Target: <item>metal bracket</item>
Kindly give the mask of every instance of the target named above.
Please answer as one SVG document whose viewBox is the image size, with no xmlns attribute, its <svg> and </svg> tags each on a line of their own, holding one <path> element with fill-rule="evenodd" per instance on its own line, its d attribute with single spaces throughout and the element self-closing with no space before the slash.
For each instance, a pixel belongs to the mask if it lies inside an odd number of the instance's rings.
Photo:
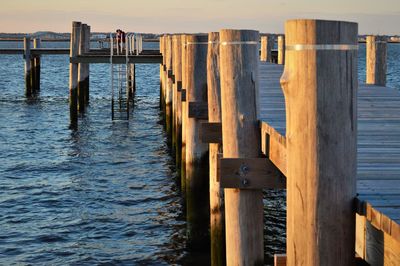
<svg viewBox="0 0 400 266">
<path fill-rule="evenodd" d="M 204 119 L 208 119 L 208 103 L 206 102 L 189 102 L 188 109 L 188 116 L 189 118 Z"/>
<path fill-rule="evenodd" d="M 276 188 L 286 189 L 286 179 L 270 160 L 266 158 L 222 158 L 220 161 L 220 183 L 221 187 L 226 188 L 253 189 Z"/>
<path fill-rule="evenodd" d="M 203 122 L 201 124 L 199 133 L 201 141 L 204 143 L 222 143 L 222 123 L 218 122 L 217 123 Z"/>
</svg>

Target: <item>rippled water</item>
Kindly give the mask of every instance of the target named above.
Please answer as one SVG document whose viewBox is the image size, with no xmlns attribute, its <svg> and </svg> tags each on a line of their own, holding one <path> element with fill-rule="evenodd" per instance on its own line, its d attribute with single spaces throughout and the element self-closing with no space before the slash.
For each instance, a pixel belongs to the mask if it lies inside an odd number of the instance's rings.
<svg viewBox="0 0 400 266">
<path fill-rule="evenodd" d="M 185 216 L 180 192 L 177 183 L 173 159 L 169 152 L 158 106 L 159 100 L 159 67 L 155 65 L 137 65 L 137 90 L 132 118 L 127 124 L 111 122 L 109 65 L 91 65 L 90 106 L 85 116 L 80 119 L 79 130 L 75 132 L 68 129 L 69 114 L 68 103 L 68 56 L 42 56 L 42 90 L 37 98 L 28 100 L 24 96 L 23 60 L 21 55 L 0 55 L 0 265 L 17 264 L 63 265 L 134 264 L 151 265 L 174 264 L 203 264 L 207 262 L 207 254 L 194 254 L 185 249 Z M 274 253 L 284 253 L 285 237 L 285 195 L 283 191 L 265 190 L 265 228 L 266 258 L 269 263 Z M 400 88 L 400 45 L 389 45 L 388 86 Z M 360 54 L 360 79 L 366 78 L 363 74 L 365 56 L 361 45 Z M 205 260 L 197 260 L 201 255 Z M 0 43 L 3 47 L 10 44 Z"/>
</svg>

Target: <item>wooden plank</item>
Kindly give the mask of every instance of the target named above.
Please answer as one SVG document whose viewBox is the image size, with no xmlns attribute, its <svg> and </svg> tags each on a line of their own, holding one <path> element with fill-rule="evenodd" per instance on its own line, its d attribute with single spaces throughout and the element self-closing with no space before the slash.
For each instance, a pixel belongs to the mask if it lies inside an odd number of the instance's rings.
<svg viewBox="0 0 400 266">
<path fill-rule="evenodd" d="M 371 223 L 367 221 L 366 224 L 366 235 L 365 260 L 371 265 L 399 265 L 400 259 L 400 242 L 396 240 L 392 237 L 384 232 L 381 231 L 374 227 Z"/>
<path fill-rule="evenodd" d="M 268 124 L 264 122 L 260 122 L 261 132 L 261 148 L 266 157 L 270 159 L 273 164 L 286 176 L 287 172 L 286 142 L 286 138 L 283 136 L 272 127 Z"/>
<path fill-rule="evenodd" d="M 286 254 L 274 254 L 274 266 L 286 266 L 287 261 L 286 260 Z"/>
<path fill-rule="evenodd" d="M 214 123 L 208 122 L 202 122 L 200 128 L 199 135 L 200 133 L 200 138 L 203 143 L 217 143 L 222 144 L 222 124 L 219 122 Z"/>
<path fill-rule="evenodd" d="M 208 119 L 208 106 L 207 102 L 189 102 L 188 107 L 188 116 L 189 118 L 204 119 Z"/>
<path fill-rule="evenodd" d="M 221 187 L 226 188 L 254 189 L 277 188 L 286 189 L 286 179 L 274 165 L 266 158 L 222 158 L 220 162 L 220 179 Z"/>
</svg>

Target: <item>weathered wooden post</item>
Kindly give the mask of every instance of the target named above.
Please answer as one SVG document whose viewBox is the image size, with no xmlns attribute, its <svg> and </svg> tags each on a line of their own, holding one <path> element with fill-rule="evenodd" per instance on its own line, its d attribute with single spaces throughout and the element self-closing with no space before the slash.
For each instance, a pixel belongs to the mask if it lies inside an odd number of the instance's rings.
<svg viewBox="0 0 400 266">
<path fill-rule="evenodd" d="M 35 91 L 39 91 L 40 89 L 40 74 L 41 70 L 40 55 L 35 55 L 33 59 L 33 66 L 32 64 L 33 71 L 33 81 L 34 79 L 33 86 L 33 90 Z M 33 45 L 35 49 L 37 48 L 41 48 L 41 41 L 39 38 L 35 38 L 33 41 Z"/>
<path fill-rule="evenodd" d="M 163 61 L 161 65 L 160 63 L 160 108 L 162 111 L 163 107 L 163 92 L 164 82 L 163 84 L 164 66 L 165 63 L 163 51 L 164 41 L 164 36 L 160 36 L 159 39 L 159 49 L 160 53 L 163 57 Z"/>
<path fill-rule="evenodd" d="M 181 148 L 182 146 L 181 155 L 181 189 L 184 194 L 186 193 L 186 127 L 188 116 L 186 96 L 187 89 L 186 91 L 187 85 L 186 81 L 187 79 L 187 71 L 186 66 L 187 58 L 186 53 L 187 55 L 187 50 L 186 39 L 188 35 L 182 35 L 181 42 L 182 42 L 181 55 L 182 83 L 181 98 L 182 126 L 181 133 L 182 131 L 182 139 Z"/>
<path fill-rule="evenodd" d="M 287 58 L 284 73 L 281 79 L 286 101 L 287 127 L 286 135 L 287 142 L 287 265 L 354 265 L 355 253 L 355 223 L 354 200 L 356 196 L 357 90 L 357 44 L 358 24 L 349 22 L 314 20 L 288 20 L 285 25 Z"/>
<path fill-rule="evenodd" d="M 278 37 L 278 64 L 285 64 L 285 35 L 281 35 L 279 36 Z"/>
<path fill-rule="evenodd" d="M 78 125 L 78 101 L 77 97 L 78 95 L 77 89 L 78 85 L 78 63 L 70 63 L 69 84 L 69 89 L 70 93 L 69 97 L 70 115 L 70 129 L 77 129 Z M 81 28 L 81 22 L 72 22 L 72 28 L 70 46 L 70 59 L 71 59 L 77 56 L 79 52 L 79 43 Z"/>
<path fill-rule="evenodd" d="M 89 102 L 90 92 L 89 94 L 90 84 L 90 64 L 85 64 L 86 71 L 87 73 L 87 77 L 85 81 L 86 83 L 85 88 L 86 86 L 85 95 L 85 104 L 88 104 Z M 91 40 L 90 42 L 91 36 L 91 27 L 88 25 L 86 25 L 85 32 L 86 30 L 85 39 L 86 44 L 85 46 L 86 50 L 85 51 L 86 53 L 90 52 L 90 48 Z"/>
<path fill-rule="evenodd" d="M 203 250 L 209 247 L 208 227 L 209 221 L 209 198 L 208 145 L 202 142 L 199 135 L 200 125 L 204 119 L 196 115 L 197 110 L 193 109 L 193 116 L 190 115 L 190 108 L 192 103 L 195 107 L 200 103 L 207 103 L 207 67 L 206 65 L 207 55 L 208 35 L 186 35 L 186 53 L 187 58 L 186 65 L 187 77 L 186 81 L 188 117 L 186 127 L 186 198 L 188 234 L 188 246 L 195 250 Z"/>
<path fill-rule="evenodd" d="M 165 99 L 166 109 L 165 113 L 166 127 L 167 134 L 169 139 L 171 140 L 172 134 L 172 94 L 173 90 L 172 69 L 172 37 L 173 36 L 169 35 L 166 38 L 166 66 L 167 70 L 166 85 L 166 94 Z"/>
<path fill-rule="evenodd" d="M 32 74 L 31 55 L 31 38 L 29 37 L 24 37 L 24 49 L 25 69 L 25 93 L 27 97 L 33 96 L 32 95 Z"/>
<path fill-rule="evenodd" d="M 83 63 L 79 63 L 78 66 L 78 90 L 77 88 L 78 94 L 78 111 L 80 112 L 84 112 L 85 108 L 86 101 L 85 99 L 87 95 L 86 91 L 88 88 L 87 89 L 88 83 L 88 77 L 89 75 L 87 65 L 89 64 Z M 79 41 L 79 55 L 83 55 L 88 51 L 87 44 L 87 36 L 88 32 L 87 28 L 87 24 L 82 24 L 81 27 Z"/>
<path fill-rule="evenodd" d="M 174 48 L 176 40 L 176 35 L 174 34 L 175 35 L 171 35 L 171 45 L 170 49 L 171 57 L 171 70 L 172 70 L 170 74 L 171 84 L 171 137 L 170 135 L 171 141 L 171 150 L 172 154 L 175 154 L 176 150 L 176 122 L 175 124 L 176 118 L 176 107 L 177 109 L 176 102 L 176 96 L 177 92 L 174 90 L 176 89 L 175 82 L 175 64 L 174 66 L 176 54 L 174 54 L 175 50 Z"/>
<path fill-rule="evenodd" d="M 269 35 L 267 36 L 262 36 L 261 39 L 261 61 L 264 61 L 271 62 L 271 53 L 273 48 L 274 42 L 273 36 Z"/>
<path fill-rule="evenodd" d="M 376 85 L 385 86 L 386 84 L 387 60 L 387 44 L 383 37 L 377 36 L 367 36 L 366 43 L 366 64 L 367 68 L 366 81 L 367 84 L 372 84 Z"/>
<path fill-rule="evenodd" d="M 261 155 L 260 132 L 258 124 L 259 105 L 258 101 L 259 87 L 259 55 L 258 50 L 259 32 L 250 30 L 220 30 L 220 51 L 221 97 L 223 144 L 223 158 L 257 158 Z M 227 265 L 263 265 L 264 260 L 263 243 L 263 211 L 262 190 L 232 189 L 225 189 L 226 252 Z"/>
<path fill-rule="evenodd" d="M 181 58 L 182 50 L 182 35 L 174 35 L 173 44 L 174 55 L 173 58 L 174 82 L 175 80 L 174 87 L 174 94 L 173 96 L 175 104 L 175 118 L 174 122 L 176 145 L 175 143 L 175 148 L 176 164 L 179 175 L 180 173 L 181 160 L 182 140 L 182 103 L 181 99 L 182 79 L 182 56 Z"/>
<path fill-rule="evenodd" d="M 209 165 L 210 199 L 210 226 L 211 248 L 211 265 L 225 265 L 225 224 L 223 188 L 220 187 L 220 183 L 218 179 L 218 171 L 217 166 L 218 154 L 222 153 L 222 143 L 209 143 Z M 207 70 L 208 105 L 208 123 L 221 124 L 221 98 L 220 75 L 219 42 L 219 32 L 211 32 L 208 36 Z"/>
</svg>

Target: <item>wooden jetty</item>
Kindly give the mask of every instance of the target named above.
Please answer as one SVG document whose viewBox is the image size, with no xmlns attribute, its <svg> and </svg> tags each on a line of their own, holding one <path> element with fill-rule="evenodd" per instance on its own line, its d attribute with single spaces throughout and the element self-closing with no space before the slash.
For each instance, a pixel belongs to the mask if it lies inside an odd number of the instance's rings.
<svg viewBox="0 0 400 266">
<path fill-rule="evenodd" d="M 30 48 L 30 40 L 25 40 L 25 49 L 0 50 L 3 54 L 12 53 L 25 54 L 27 84 L 31 84 L 32 56 L 70 53 L 70 108 L 72 128 L 76 129 L 79 106 L 88 103 L 88 63 L 124 64 L 151 63 L 160 64 L 160 107 L 164 113 L 166 131 L 175 157 L 186 207 L 188 248 L 197 251 L 211 248 L 211 265 L 264 265 L 263 188 L 287 189 L 287 254 L 275 254 L 275 265 L 356 265 L 361 261 L 374 265 L 400 265 L 400 91 L 386 87 L 386 43 L 378 38 L 367 37 L 367 84 L 358 82 L 357 68 L 358 52 L 358 24 L 349 22 L 314 20 L 289 20 L 285 26 L 285 34 L 277 36 L 278 50 L 272 51 L 273 38 L 251 30 L 223 30 L 206 34 L 165 34 L 160 37 L 160 50 L 155 52 L 135 50 L 129 43 L 125 54 L 112 55 L 120 47 L 118 43 L 109 49 L 89 49 L 88 42 L 89 27 L 79 22 L 73 22 L 71 49 L 58 49 Z M 261 40 L 261 54 L 258 48 Z"/>
<path fill-rule="evenodd" d="M 208 40 L 200 35 L 166 34 L 160 38 L 161 53 L 169 59 L 160 65 L 162 107 L 167 116 L 177 117 L 182 123 L 182 149 L 174 141 L 175 148 L 182 151 L 182 187 L 185 191 L 188 205 L 208 203 L 206 197 L 210 197 L 210 221 L 212 265 L 263 265 L 263 208 L 261 192 L 263 188 L 287 189 L 287 255 L 275 254 L 275 265 L 355 265 L 360 259 L 372 265 L 397 265 L 400 261 L 400 150 L 398 146 L 400 123 L 400 91 L 385 86 L 386 58 L 386 44 L 371 37 L 368 45 L 368 75 L 374 76 L 367 84 L 357 83 L 357 23 L 313 20 L 295 20 L 286 22 L 286 34 L 278 37 L 278 55 L 272 60 L 271 37 L 261 37 L 261 58 L 258 51 L 259 35 L 256 31 L 228 30 L 208 34 Z M 190 171 L 207 171 L 205 167 L 192 165 L 192 150 L 188 153 L 186 141 L 209 143 L 209 193 L 192 197 L 195 192 L 203 191 L 203 180 L 193 180 Z M 190 206 L 187 211 L 189 237 L 200 232 L 193 232 L 196 216 Z M 181 103 L 172 104 L 172 111 L 166 110 L 168 94 L 172 94 L 181 92 Z M 177 52 L 165 43 L 180 36 L 183 41 L 182 53 Z M 196 119 L 200 126 L 193 130 L 189 123 Z M 180 57 L 181 64 L 168 64 L 176 57 Z M 200 158 L 204 153 L 204 146 L 198 143 Z M 208 46 L 207 56 L 202 52 Z M 198 90 L 198 96 L 190 96 Z M 180 112 L 173 106 L 181 106 Z M 207 84 L 208 95 L 204 95 Z M 204 178 L 200 173 L 196 178 Z"/>
</svg>

